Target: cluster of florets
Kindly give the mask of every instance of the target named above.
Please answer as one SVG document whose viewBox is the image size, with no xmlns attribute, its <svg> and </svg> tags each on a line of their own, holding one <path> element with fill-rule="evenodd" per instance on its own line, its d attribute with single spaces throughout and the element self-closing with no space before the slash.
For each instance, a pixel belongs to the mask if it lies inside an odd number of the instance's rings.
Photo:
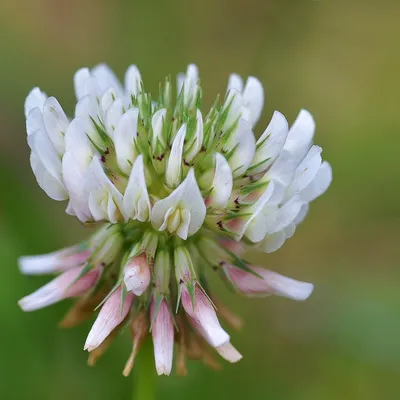
<svg viewBox="0 0 400 400">
<path fill-rule="evenodd" d="M 321 159 L 321 148 L 312 144 L 315 125 L 311 115 L 303 109 L 290 129 L 284 115 L 275 111 L 270 123 L 256 142 L 253 129 L 261 114 L 264 101 L 263 87 L 256 78 L 249 77 L 245 85 L 239 76 L 231 74 L 225 98 L 216 100 L 207 114 L 201 112 L 201 92 L 197 68 L 190 64 L 186 73 L 178 76 L 177 97 L 169 77 L 161 85 L 156 99 L 145 91 L 138 69 L 133 65 L 126 71 L 124 88 L 108 67 L 101 65 L 91 70 L 85 68 L 78 71 L 74 79 L 77 102 L 74 119 L 69 120 L 55 97 L 48 97 L 36 87 L 30 92 L 25 105 L 28 139 L 31 150 L 31 165 L 40 186 L 54 200 L 68 200 L 67 213 L 75 216 L 85 225 L 102 225 L 87 242 L 47 255 L 21 258 L 21 268 L 24 273 L 32 274 L 56 272 L 60 275 L 43 288 L 21 300 L 20 305 L 26 311 L 37 309 L 69 297 L 81 297 L 63 321 L 63 326 L 72 326 L 90 317 L 96 308 L 100 311 L 85 344 L 92 363 L 102 354 L 117 331 L 127 324 L 132 327 L 133 349 L 124 372 L 129 373 L 140 344 L 150 330 L 153 338 L 156 367 L 159 374 L 170 374 L 175 340 L 178 345 L 177 372 L 185 373 L 184 357 L 197 358 L 214 365 L 213 359 L 205 343 L 215 348 L 222 357 L 233 363 L 242 356 L 231 344 L 229 335 L 220 324 L 217 314 L 237 328 L 240 321 L 214 297 L 207 282 L 208 271 L 216 271 L 232 288 L 245 295 L 277 294 L 302 301 L 311 294 L 313 286 L 249 264 L 241 258 L 244 251 L 253 248 L 267 252 L 275 251 L 291 236 L 308 211 L 308 204 L 326 190 L 331 180 L 331 167 Z"/>
</svg>

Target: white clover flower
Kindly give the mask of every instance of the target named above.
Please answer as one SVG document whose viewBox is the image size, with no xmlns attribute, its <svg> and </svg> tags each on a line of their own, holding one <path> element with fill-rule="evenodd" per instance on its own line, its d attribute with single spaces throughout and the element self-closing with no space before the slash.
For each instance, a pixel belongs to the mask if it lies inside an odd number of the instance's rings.
<svg viewBox="0 0 400 400">
<path fill-rule="evenodd" d="M 216 271 L 239 293 L 250 296 L 274 294 L 302 301 L 310 296 L 313 286 L 246 263 L 241 257 L 245 250 L 271 252 L 280 248 L 304 219 L 309 209 L 309 203 L 326 191 L 332 180 L 331 167 L 321 156 L 322 149 L 312 143 L 316 124 L 308 111 L 302 109 L 291 128 L 281 112 L 275 111 L 269 124 L 256 141 L 254 129 L 261 115 L 264 103 L 263 87 L 255 77 L 249 77 L 245 83 L 236 73 L 230 76 L 224 101 L 216 100 L 208 113 L 201 108 L 202 94 L 197 66 L 189 65 L 186 74 L 178 74 L 176 100 L 171 80 L 167 77 L 156 98 L 145 91 L 138 68 L 133 65 L 127 69 L 124 86 L 107 66 L 100 65 L 92 69 L 82 68 L 73 76 L 77 102 L 74 116 L 68 118 L 55 97 L 48 97 L 38 88 L 32 89 L 25 102 L 26 124 L 32 169 L 41 188 L 52 198 L 59 201 L 69 200 L 65 211 L 85 223 L 102 225 L 87 242 L 43 256 L 21 257 L 21 271 L 28 274 L 61 273 L 56 279 L 33 294 L 22 299 L 19 304 L 27 312 L 69 297 L 81 297 L 62 323 L 66 327 L 84 321 L 99 304 L 101 309 L 84 346 L 91 353 L 89 361 L 93 364 L 122 326 L 130 323 L 133 334 L 133 349 L 124 371 L 125 376 L 130 372 L 140 344 L 151 328 L 157 372 L 169 375 L 172 366 L 176 325 L 179 329 L 178 372 L 185 373 L 182 354 L 213 364 L 204 342 L 229 362 L 236 362 L 242 357 L 230 342 L 230 337 L 220 324 L 218 314 L 234 326 L 238 326 L 238 319 L 222 305 L 215 309 L 211 298 L 218 304 L 210 290 L 205 275 L 207 269 Z"/>
</svg>

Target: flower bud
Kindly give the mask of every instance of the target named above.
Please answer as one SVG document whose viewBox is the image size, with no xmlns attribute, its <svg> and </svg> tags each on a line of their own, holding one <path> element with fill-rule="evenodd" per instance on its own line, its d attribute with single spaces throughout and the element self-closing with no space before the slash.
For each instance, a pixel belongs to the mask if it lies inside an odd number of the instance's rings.
<svg viewBox="0 0 400 400">
<path fill-rule="evenodd" d="M 129 259 L 124 268 L 124 282 L 127 289 L 133 293 L 138 296 L 142 295 L 147 289 L 149 285 L 151 278 L 151 272 L 147 262 L 145 254 L 140 255 Z"/>
<path fill-rule="evenodd" d="M 174 253 L 175 275 L 178 285 L 184 283 L 186 284 L 194 281 L 196 276 L 194 271 L 194 267 L 192 261 L 189 251 L 184 247 L 176 247 Z"/>
<path fill-rule="evenodd" d="M 154 278 L 157 292 L 165 296 L 169 295 L 170 290 L 169 287 L 170 283 L 171 265 L 170 257 L 169 253 L 165 250 L 159 250 L 156 255 L 154 267 Z"/>
<path fill-rule="evenodd" d="M 101 230 L 92 240 L 91 244 L 97 245 L 96 251 L 94 250 L 91 261 L 95 264 L 100 263 L 107 265 L 113 262 L 116 258 L 122 249 L 124 241 L 123 236 L 118 225 L 107 225 L 106 227 L 101 229 Z"/>
</svg>

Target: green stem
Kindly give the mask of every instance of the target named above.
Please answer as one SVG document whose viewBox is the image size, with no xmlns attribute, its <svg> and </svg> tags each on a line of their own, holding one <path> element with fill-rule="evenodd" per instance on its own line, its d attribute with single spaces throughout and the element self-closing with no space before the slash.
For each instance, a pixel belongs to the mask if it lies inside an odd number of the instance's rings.
<svg viewBox="0 0 400 400">
<path fill-rule="evenodd" d="M 133 375 L 134 379 L 133 392 L 132 400 L 154 400 L 156 397 L 156 376 L 152 343 L 150 338 L 147 338 L 141 347 L 137 358 L 137 362 L 135 366 Z"/>
</svg>

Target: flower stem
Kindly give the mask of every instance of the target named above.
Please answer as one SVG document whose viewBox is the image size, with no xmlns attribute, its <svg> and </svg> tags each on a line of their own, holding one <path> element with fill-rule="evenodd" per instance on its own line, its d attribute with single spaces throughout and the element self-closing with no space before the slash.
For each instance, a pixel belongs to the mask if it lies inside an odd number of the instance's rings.
<svg viewBox="0 0 400 400">
<path fill-rule="evenodd" d="M 155 380 L 156 376 L 154 362 L 152 343 L 149 337 L 144 342 L 140 349 L 136 366 L 134 369 L 133 378 L 134 376 L 133 395 L 132 400 L 154 400 L 156 397 L 156 384 Z"/>
</svg>

